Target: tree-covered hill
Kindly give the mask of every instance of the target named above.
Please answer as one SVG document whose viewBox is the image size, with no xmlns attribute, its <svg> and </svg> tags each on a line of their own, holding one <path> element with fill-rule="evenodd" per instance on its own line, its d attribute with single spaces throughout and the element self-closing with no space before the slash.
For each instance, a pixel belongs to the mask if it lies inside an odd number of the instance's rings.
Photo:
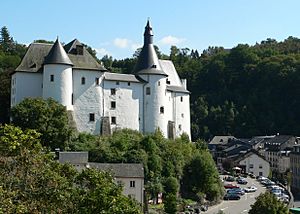
<svg viewBox="0 0 300 214">
<path fill-rule="evenodd" d="M 188 80 L 188 88 L 191 93 L 191 116 L 193 141 L 199 138 L 208 139 L 215 135 L 234 135 L 238 137 L 249 137 L 255 135 L 275 134 L 276 133 L 298 135 L 300 131 L 299 117 L 300 113 L 300 90 L 299 86 L 300 80 L 300 38 L 290 37 L 280 43 L 273 39 L 268 39 L 254 45 L 240 44 L 228 50 L 221 47 L 209 47 L 201 53 L 196 50 L 172 46 L 169 55 L 161 53 L 156 46 L 156 50 L 161 58 L 172 60 L 180 76 Z M 10 79 L 9 72 L 15 69 L 26 50 L 25 46 L 14 41 L 10 35 L 7 28 L 1 28 L 0 43 L 0 123 L 8 122 L 9 118 L 10 88 Z M 125 73 L 131 73 L 136 62 L 139 51 L 133 53 L 133 57 L 119 60 L 106 56 L 101 59 L 106 67 L 114 72 Z M 89 47 L 90 52 L 95 55 L 95 51 Z"/>
</svg>

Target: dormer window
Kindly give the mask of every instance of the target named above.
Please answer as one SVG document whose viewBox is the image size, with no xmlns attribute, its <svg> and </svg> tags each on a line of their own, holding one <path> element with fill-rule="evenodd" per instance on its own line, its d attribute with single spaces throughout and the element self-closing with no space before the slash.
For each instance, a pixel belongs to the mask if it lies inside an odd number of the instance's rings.
<svg viewBox="0 0 300 214">
<path fill-rule="evenodd" d="M 157 65 L 153 64 L 152 67 L 153 68 L 157 68 Z"/>
<path fill-rule="evenodd" d="M 76 45 L 76 51 L 77 55 L 83 55 L 83 45 Z"/>
</svg>

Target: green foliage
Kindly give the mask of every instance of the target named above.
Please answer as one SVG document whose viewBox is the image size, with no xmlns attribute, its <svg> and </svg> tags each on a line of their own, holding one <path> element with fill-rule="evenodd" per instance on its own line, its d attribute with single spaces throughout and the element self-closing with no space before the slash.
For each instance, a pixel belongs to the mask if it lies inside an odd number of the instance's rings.
<svg viewBox="0 0 300 214">
<path fill-rule="evenodd" d="M 109 173 L 89 169 L 85 170 L 80 173 L 69 165 L 63 165 L 53 160 L 53 155 L 44 151 L 39 141 L 39 134 L 33 130 L 29 130 L 23 131 L 19 128 L 10 125 L 0 126 L 0 184 L 0 213 L 101 213 L 141 213 L 140 208 L 134 201 L 123 195 L 121 187 L 114 183 L 113 178 Z"/>
<path fill-rule="evenodd" d="M 252 205 L 251 206 L 251 210 L 250 208 L 249 214 L 287 214 L 289 213 L 289 209 L 288 208 L 284 203 L 279 201 L 273 194 L 269 192 L 264 192 L 266 193 L 261 194 L 257 197 L 256 202 Z"/>
<path fill-rule="evenodd" d="M 177 211 L 177 199 L 175 194 L 173 193 L 171 194 L 167 194 L 165 198 L 164 199 L 164 211 L 168 214 L 175 214 Z"/>
<path fill-rule="evenodd" d="M 43 146 L 46 146 L 52 149 L 58 148 L 65 149 L 68 145 L 69 140 L 72 134 L 72 131 L 68 124 L 68 117 L 67 113 L 66 108 L 52 99 L 43 100 L 42 98 L 26 98 L 20 103 L 12 108 L 11 112 L 12 120 L 13 124 L 20 127 L 24 129 L 34 129 L 41 133 L 41 142 Z"/>
</svg>

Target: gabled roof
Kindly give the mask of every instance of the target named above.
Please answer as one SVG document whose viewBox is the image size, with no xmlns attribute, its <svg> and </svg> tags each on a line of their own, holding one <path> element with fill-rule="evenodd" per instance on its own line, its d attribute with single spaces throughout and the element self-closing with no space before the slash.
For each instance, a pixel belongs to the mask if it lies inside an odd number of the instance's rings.
<svg viewBox="0 0 300 214">
<path fill-rule="evenodd" d="M 53 46 L 53 44 L 39 43 L 33 43 L 29 45 L 26 53 L 18 67 L 16 68 L 15 72 L 43 72 L 43 66 L 45 58 L 49 53 Z M 74 53 L 74 48 L 78 44 L 82 44 L 76 39 L 64 46 L 64 51 L 66 51 L 68 57 L 73 65 L 73 69 L 93 70 L 102 71 L 106 71 L 106 68 L 98 63 L 91 54 L 90 54 L 83 45 L 83 55 L 79 55 Z"/>
<path fill-rule="evenodd" d="M 216 144 L 214 145 L 222 144 L 220 145 L 226 144 L 230 141 L 236 139 L 234 136 L 214 136 L 213 139 L 208 143 L 211 144 Z"/>
<path fill-rule="evenodd" d="M 255 150 L 251 149 L 253 150 L 250 150 L 246 153 L 242 155 L 239 156 L 235 161 L 235 162 L 239 162 L 249 157 L 254 154 L 261 158 L 262 159 L 269 163 L 265 158 L 265 157 L 260 154 Z"/>
<path fill-rule="evenodd" d="M 161 75 L 168 76 L 162 69 L 159 62 L 153 43 L 153 35 L 152 28 L 150 25 L 149 19 L 145 28 L 144 39 L 144 46 L 143 46 L 134 69 L 133 72 L 134 73 L 138 75 L 148 74 L 155 75 Z"/>
<path fill-rule="evenodd" d="M 45 57 L 44 64 L 59 64 L 72 65 L 73 67 L 73 64 L 58 39 L 57 39 L 50 50 L 47 56 Z"/>
<path fill-rule="evenodd" d="M 142 164 L 136 164 L 130 163 L 132 164 L 118 163 L 101 163 L 89 162 L 89 166 L 92 168 L 93 168 L 105 171 L 111 171 L 114 175 L 115 177 L 119 177 L 144 178 L 144 169 Z"/>
<path fill-rule="evenodd" d="M 176 92 L 185 93 L 189 93 L 187 94 L 191 93 L 183 87 L 177 86 L 168 86 L 168 84 L 166 89 L 169 91 Z"/>
</svg>

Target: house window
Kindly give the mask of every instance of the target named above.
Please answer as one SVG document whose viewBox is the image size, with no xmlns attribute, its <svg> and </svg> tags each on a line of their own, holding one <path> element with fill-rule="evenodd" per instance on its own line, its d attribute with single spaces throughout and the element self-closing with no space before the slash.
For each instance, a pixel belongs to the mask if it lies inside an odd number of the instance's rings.
<svg viewBox="0 0 300 214">
<path fill-rule="evenodd" d="M 94 113 L 90 113 L 89 116 L 89 121 L 91 122 L 95 121 L 95 114 Z"/>
<path fill-rule="evenodd" d="M 111 124 L 116 124 L 116 117 L 111 117 Z"/>
<path fill-rule="evenodd" d="M 178 127 L 181 132 L 182 129 L 182 125 L 180 123 Z"/>
<path fill-rule="evenodd" d="M 81 84 L 84 85 L 85 83 L 85 77 L 82 77 L 81 80 Z"/>
<path fill-rule="evenodd" d="M 111 95 L 115 95 L 116 93 L 116 89 L 115 88 L 111 88 Z"/>
<path fill-rule="evenodd" d="M 74 105 L 74 96 L 72 92 L 71 99 L 71 104 Z"/>
<path fill-rule="evenodd" d="M 118 81 L 116 81 L 116 85 L 119 85 L 121 83 Z"/>
<path fill-rule="evenodd" d="M 133 188 L 135 187 L 135 181 L 130 181 L 130 187 Z"/>
<path fill-rule="evenodd" d="M 162 105 L 160 108 L 160 113 L 163 114 L 164 112 L 164 107 Z"/>
<path fill-rule="evenodd" d="M 158 81 L 158 86 L 160 86 L 160 81 Z"/>
<path fill-rule="evenodd" d="M 259 172 L 259 176 L 263 176 L 263 172 Z"/>
<path fill-rule="evenodd" d="M 83 55 L 83 45 L 77 45 L 76 48 L 77 55 Z"/>
<path fill-rule="evenodd" d="M 146 87 L 146 95 L 150 95 L 151 91 L 150 93 L 150 87 Z"/>
<path fill-rule="evenodd" d="M 249 168 L 253 168 L 253 164 L 251 164 L 250 163 Z"/>
<path fill-rule="evenodd" d="M 184 113 L 183 114 L 182 112 L 181 117 L 184 118 Z"/>
<path fill-rule="evenodd" d="M 166 80 L 166 84 L 170 84 L 170 82 L 167 78 Z"/>
<path fill-rule="evenodd" d="M 50 81 L 53 82 L 54 82 L 54 75 L 50 75 Z"/>
<path fill-rule="evenodd" d="M 259 165 L 259 168 L 262 169 L 263 168 L 262 165 Z"/>
<path fill-rule="evenodd" d="M 116 102 L 115 101 L 111 101 L 111 109 L 115 109 L 116 107 Z"/>
<path fill-rule="evenodd" d="M 120 180 L 118 180 L 117 183 L 119 186 L 123 186 L 123 182 Z"/>
<path fill-rule="evenodd" d="M 180 100 L 182 103 L 183 101 L 183 97 L 181 95 Z"/>
<path fill-rule="evenodd" d="M 132 83 L 128 82 L 128 86 L 130 86 L 130 84 Z"/>
<path fill-rule="evenodd" d="M 99 85 L 99 78 L 97 76 L 95 79 L 95 84 L 98 85 Z"/>
</svg>

